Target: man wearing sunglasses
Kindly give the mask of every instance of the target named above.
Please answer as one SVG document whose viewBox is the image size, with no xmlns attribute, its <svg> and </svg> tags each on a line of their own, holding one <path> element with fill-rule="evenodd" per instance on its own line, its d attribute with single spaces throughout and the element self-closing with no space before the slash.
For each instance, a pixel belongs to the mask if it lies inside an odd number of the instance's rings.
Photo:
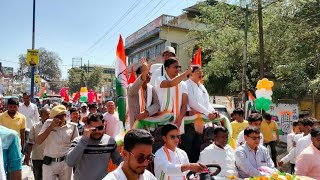
<svg viewBox="0 0 320 180">
<path fill-rule="evenodd" d="M 132 129 L 125 134 L 124 141 L 124 152 L 123 150 L 124 161 L 119 165 L 117 169 L 108 174 L 103 180 L 138 180 L 136 179 L 143 180 L 156 180 L 152 173 L 147 170 L 146 169 L 149 163 L 153 161 L 152 146 L 154 140 L 152 136 L 148 131 L 141 129 Z"/>
<path fill-rule="evenodd" d="M 198 163 L 190 163 L 186 152 L 179 148 L 178 147 L 180 136 L 178 129 L 178 127 L 172 124 L 167 124 L 162 127 L 161 132 L 162 138 L 165 143 L 163 147 L 158 150 L 155 154 L 155 159 L 154 163 L 155 175 L 159 180 L 186 180 L 186 175 L 189 171 L 196 172 L 200 172 L 206 169 L 205 165 Z"/>
<path fill-rule="evenodd" d="M 117 148 L 117 145 L 114 139 L 108 135 L 104 133 L 104 122 L 103 115 L 99 113 L 94 113 L 89 115 L 87 121 L 88 125 L 84 130 L 83 136 L 78 137 L 72 142 L 71 147 L 66 157 L 66 161 L 69 166 L 75 167 L 74 178 L 76 180 L 101 179 L 107 175 L 108 164 L 110 157 L 113 163 L 119 165 L 123 160 Z"/>
<path fill-rule="evenodd" d="M 74 139 L 79 136 L 77 126 L 75 123 L 70 122 L 66 120 L 66 110 L 65 106 L 61 105 L 56 105 L 51 111 L 49 117 L 51 118 L 47 120 L 42 127 L 37 138 L 36 139 L 36 143 L 39 145 L 45 143 L 43 163 L 43 171 L 42 175 L 44 180 L 54 180 L 58 178 L 60 180 L 66 180 L 71 179 L 72 169 L 73 168 L 69 167 L 65 161 L 65 156 L 69 149 L 73 140 Z"/>
<path fill-rule="evenodd" d="M 184 125 L 182 121 L 187 111 L 188 99 L 188 94 L 186 86 L 183 80 L 190 74 L 192 69 L 190 63 L 188 69 L 179 75 L 181 67 L 177 58 L 171 57 L 164 62 L 165 72 L 163 76 L 158 77 L 155 82 L 155 88 L 159 99 L 160 107 L 160 112 L 168 112 L 173 113 L 174 117 L 174 122 L 180 129 L 181 133 L 184 133 Z"/>
<path fill-rule="evenodd" d="M 260 132 L 259 128 L 250 126 L 244 130 L 244 134 L 246 143 L 237 148 L 235 154 L 236 166 L 238 170 L 240 179 L 241 178 L 246 178 L 258 176 L 268 176 L 272 174 L 278 170 L 274 167 L 274 164 L 267 149 L 267 148 L 260 144 L 260 140 L 262 137 L 260 136 Z"/>
</svg>

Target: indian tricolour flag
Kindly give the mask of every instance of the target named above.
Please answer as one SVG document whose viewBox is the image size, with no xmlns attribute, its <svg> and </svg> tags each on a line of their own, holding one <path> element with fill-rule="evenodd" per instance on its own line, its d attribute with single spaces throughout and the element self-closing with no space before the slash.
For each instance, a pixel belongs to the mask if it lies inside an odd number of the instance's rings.
<svg viewBox="0 0 320 180">
<path fill-rule="evenodd" d="M 41 99 L 46 97 L 47 96 L 46 91 L 46 83 L 43 88 L 42 86 L 42 88 L 39 94 L 39 98 Z"/>
<path fill-rule="evenodd" d="M 119 118 L 123 123 L 125 126 L 126 118 L 126 112 L 127 114 L 126 107 L 126 99 L 127 91 L 126 91 L 128 84 L 127 72 L 126 63 L 126 58 L 124 46 L 122 37 L 120 34 L 120 36 L 116 51 L 116 66 L 115 70 L 116 82 L 116 93 L 118 110 Z"/>
</svg>

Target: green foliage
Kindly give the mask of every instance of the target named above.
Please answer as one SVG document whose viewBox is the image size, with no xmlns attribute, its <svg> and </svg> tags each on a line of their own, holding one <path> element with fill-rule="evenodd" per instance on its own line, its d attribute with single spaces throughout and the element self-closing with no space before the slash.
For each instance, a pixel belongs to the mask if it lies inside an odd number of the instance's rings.
<svg viewBox="0 0 320 180">
<path fill-rule="evenodd" d="M 103 85 L 105 82 L 103 78 L 103 68 L 101 67 L 96 66 L 89 70 L 92 72 L 87 73 L 84 69 L 80 68 L 73 68 L 69 69 L 68 74 L 68 84 L 69 90 L 71 93 L 78 92 L 82 86 L 87 86 L 88 90 L 91 89 L 96 91 L 100 91 L 100 89 Z"/>
<path fill-rule="evenodd" d="M 276 98 L 298 98 L 312 92 L 319 93 L 320 81 L 320 60 L 319 56 L 320 46 L 320 9 L 319 2 L 312 0 L 293 0 L 291 1 L 282 1 L 264 2 L 263 14 L 265 57 L 265 76 L 276 82 L 275 92 Z M 196 41 L 194 45 L 201 45 L 204 53 L 203 60 L 204 64 L 205 84 L 210 94 L 224 94 L 239 93 L 241 90 L 243 59 L 244 37 L 244 24 L 245 10 L 239 6 L 209 0 L 199 4 L 200 15 L 195 20 L 200 23 L 207 24 L 205 28 L 192 31 L 189 36 L 196 37 Z M 259 79 L 259 52 L 258 19 L 256 7 L 256 2 L 249 4 L 250 10 L 248 33 L 247 68 L 246 74 L 247 86 L 250 89 L 254 89 L 256 84 Z M 242 1 L 237 4 L 244 4 Z"/>
<path fill-rule="evenodd" d="M 79 91 L 81 87 L 85 85 L 84 82 L 84 81 L 86 78 L 86 74 L 84 70 L 80 68 L 75 67 L 68 70 L 68 81 L 67 85 L 70 93 L 74 93 Z"/>
<path fill-rule="evenodd" d="M 59 83 L 61 78 L 61 70 L 59 65 L 62 61 L 60 57 L 54 52 L 47 50 L 44 48 L 39 48 L 39 62 L 38 71 L 40 75 L 40 77 L 49 83 L 50 87 L 51 90 L 58 91 L 62 88 L 62 83 Z M 18 80 L 22 80 L 24 76 L 25 77 L 29 77 L 30 79 L 31 72 L 31 68 L 26 63 L 26 54 L 21 54 L 19 57 L 19 63 L 20 63 L 17 76 L 16 76 Z"/>
</svg>

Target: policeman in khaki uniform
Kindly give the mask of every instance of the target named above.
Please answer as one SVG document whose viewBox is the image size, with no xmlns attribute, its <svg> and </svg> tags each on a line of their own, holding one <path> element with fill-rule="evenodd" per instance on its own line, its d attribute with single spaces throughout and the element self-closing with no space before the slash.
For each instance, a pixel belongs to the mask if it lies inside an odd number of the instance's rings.
<svg viewBox="0 0 320 180">
<path fill-rule="evenodd" d="M 56 180 L 57 177 L 60 180 L 70 180 L 72 173 L 72 168 L 68 166 L 65 161 L 65 156 L 71 146 L 71 142 L 77 137 L 79 136 L 78 133 L 77 125 L 74 123 L 66 121 L 66 109 L 64 105 L 59 105 L 54 107 L 51 111 L 49 116 L 52 119 L 48 119 L 43 126 L 40 132 L 38 137 L 36 139 L 37 144 L 45 143 L 44 155 L 43 170 L 43 180 Z"/>
</svg>

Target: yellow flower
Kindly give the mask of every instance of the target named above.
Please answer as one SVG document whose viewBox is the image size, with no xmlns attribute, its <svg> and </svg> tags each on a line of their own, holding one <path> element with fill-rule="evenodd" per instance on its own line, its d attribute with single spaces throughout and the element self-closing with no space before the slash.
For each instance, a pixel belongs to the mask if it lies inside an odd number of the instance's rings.
<svg viewBox="0 0 320 180">
<path fill-rule="evenodd" d="M 236 179 L 238 177 L 234 175 L 229 175 L 228 178 L 231 179 Z"/>
<path fill-rule="evenodd" d="M 286 172 L 285 178 L 286 176 L 286 180 L 292 180 L 293 176 L 291 174 L 287 173 Z"/>
</svg>

